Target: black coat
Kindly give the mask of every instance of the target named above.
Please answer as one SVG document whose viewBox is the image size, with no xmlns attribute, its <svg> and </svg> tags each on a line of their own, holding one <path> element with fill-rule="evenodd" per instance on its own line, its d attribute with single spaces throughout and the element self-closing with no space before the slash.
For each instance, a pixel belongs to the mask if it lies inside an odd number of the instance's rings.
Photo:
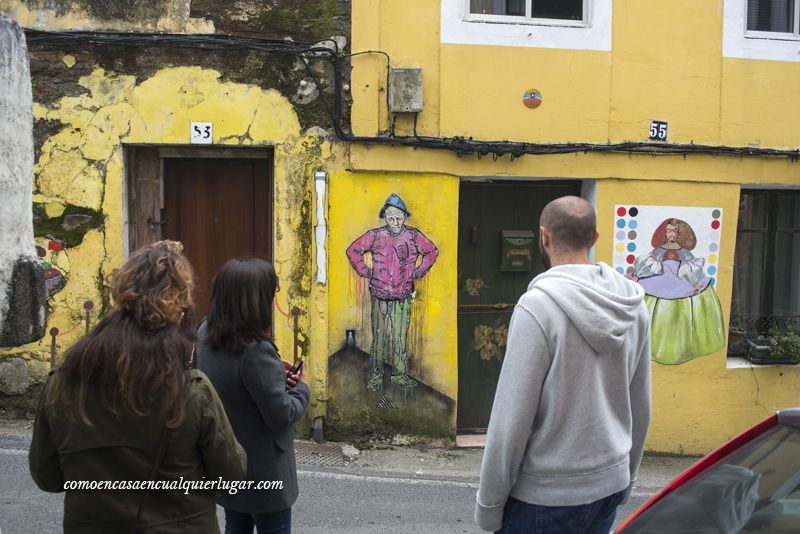
<svg viewBox="0 0 800 534">
<path fill-rule="evenodd" d="M 218 494 L 217 502 L 226 509 L 250 513 L 265 513 L 283 510 L 292 506 L 298 495 L 297 475 L 293 442 L 295 435 L 294 425 L 305 413 L 309 398 L 309 388 L 302 381 L 289 391 L 285 389 L 286 372 L 274 345 L 266 341 L 251 343 L 239 354 L 232 354 L 213 348 L 201 341 L 197 345 L 196 355 L 198 368 L 206 373 L 218 393 L 233 428 L 235 436 L 247 453 L 247 479 L 254 481 L 282 481 L 283 489 L 255 490 L 241 490 L 234 495 L 224 492 Z M 202 340 L 204 330 L 202 326 L 200 330 Z"/>
</svg>

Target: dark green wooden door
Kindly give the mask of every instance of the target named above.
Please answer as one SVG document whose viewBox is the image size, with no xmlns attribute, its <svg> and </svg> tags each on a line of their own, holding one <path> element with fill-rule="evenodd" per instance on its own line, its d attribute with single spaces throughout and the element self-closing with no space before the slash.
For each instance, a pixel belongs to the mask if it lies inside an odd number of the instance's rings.
<svg viewBox="0 0 800 534">
<path fill-rule="evenodd" d="M 458 349 L 459 353 L 457 426 L 459 433 L 485 432 L 488 425 L 493 400 L 505 350 L 509 321 L 515 305 L 533 277 L 544 270 L 536 244 L 532 271 L 522 272 L 501 271 L 501 231 L 506 230 L 533 230 L 538 244 L 539 217 L 544 206 L 552 200 L 562 196 L 580 194 L 580 182 L 480 183 L 466 183 L 461 184 L 459 208 L 458 275 Z"/>
</svg>

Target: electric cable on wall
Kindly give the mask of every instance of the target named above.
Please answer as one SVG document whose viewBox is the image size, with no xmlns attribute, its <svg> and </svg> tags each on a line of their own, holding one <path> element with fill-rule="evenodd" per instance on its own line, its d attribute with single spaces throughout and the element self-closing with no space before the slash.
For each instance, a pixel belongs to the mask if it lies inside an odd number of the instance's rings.
<svg viewBox="0 0 800 534">
<path fill-rule="evenodd" d="M 334 104 L 332 110 L 321 91 L 324 105 L 331 119 L 335 134 L 342 141 L 353 143 L 376 144 L 447 150 L 461 156 L 476 155 L 480 158 L 491 154 L 494 160 L 508 155 L 511 160 L 527 155 L 545 155 L 595 152 L 686 156 L 694 154 L 729 156 L 786 157 L 796 162 L 800 158 L 800 148 L 782 149 L 718 145 L 627 142 L 602 144 L 577 142 L 563 143 L 531 143 L 503 140 L 476 140 L 470 137 L 440 137 L 417 135 L 415 117 L 413 136 L 395 136 L 393 131 L 387 136 L 356 136 L 343 126 L 344 109 L 343 72 L 345 59 L 364 54 L 383 54 L 387 59 L 387 76 L 392 61 L 388 53 L 377 50 L 367 50 L 343 55 L 334 39 L 326 39 L 315 43 L 299 42 L 286 39 L 272 39 L 222 34 L 185 34 L 83 31 L 66 31 L 56 32 L 25 29 L 28 45 L 59 46 L 67 44 L 84 44 L 130 46 L 152 46 L 190 48 L 213 51 L 237 49 L 265 53 L 284 54 L 302 58 L 307 71 L 317 85 L 321 87 L 320 81 L 308 65 L 308 61 L 318 60 L 332 63 L 334 74 Z M 320 42 L 332 41 L 333 47 L 318 46 Z"/>
</svg>

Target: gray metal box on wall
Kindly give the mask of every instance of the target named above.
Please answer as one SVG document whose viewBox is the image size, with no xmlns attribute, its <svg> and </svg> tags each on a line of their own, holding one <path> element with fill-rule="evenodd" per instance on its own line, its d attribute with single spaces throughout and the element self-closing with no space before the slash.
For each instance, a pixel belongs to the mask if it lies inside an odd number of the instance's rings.
<svg viewBox="0 0 800 534">
<path fill-rule="evenodd" d="M 410 112 L 414 113 L 423 111 L 422 68 L 415 68 L 394 68 L 390 69 L 389 78 L 389 111 L 393 113 L 404 112 Z"/>
</svg>

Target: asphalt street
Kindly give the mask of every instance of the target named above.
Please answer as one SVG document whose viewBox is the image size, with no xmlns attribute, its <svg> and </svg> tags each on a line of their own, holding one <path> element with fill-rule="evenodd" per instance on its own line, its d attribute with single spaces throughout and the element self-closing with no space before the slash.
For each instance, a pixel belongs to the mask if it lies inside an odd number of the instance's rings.
<svg viewBox="0 0 800 534">
<path fill-rule="evenodd" d="M 352 468 L 339 469 L 303 465 L 299 466 L 300 496 L 293 509 L 294 532 L 299 534 L 346 533 L 353 534 L 380 533 L 403 534 L 421 533 L 442 534 L 479 532 L 472 519 L 474 498 L 477 486 L 474 481 L 444 477 L 422 478 L 399 474 L 379 474 Z M 27 465 L 28 437 L 0 434 L 0 528 L 3 534 L 54 534 L 59 533 L 63 508 L 63 494 L 49 494 L 38 490 L 30 478 Z M 648 495 L 640 492 L 634 494 L 629 504 L 620 509 L 619 518 L 623 518 L 645 500 Z M 222 510 L 218 509 L 222 527 Z"/>
</svg>

